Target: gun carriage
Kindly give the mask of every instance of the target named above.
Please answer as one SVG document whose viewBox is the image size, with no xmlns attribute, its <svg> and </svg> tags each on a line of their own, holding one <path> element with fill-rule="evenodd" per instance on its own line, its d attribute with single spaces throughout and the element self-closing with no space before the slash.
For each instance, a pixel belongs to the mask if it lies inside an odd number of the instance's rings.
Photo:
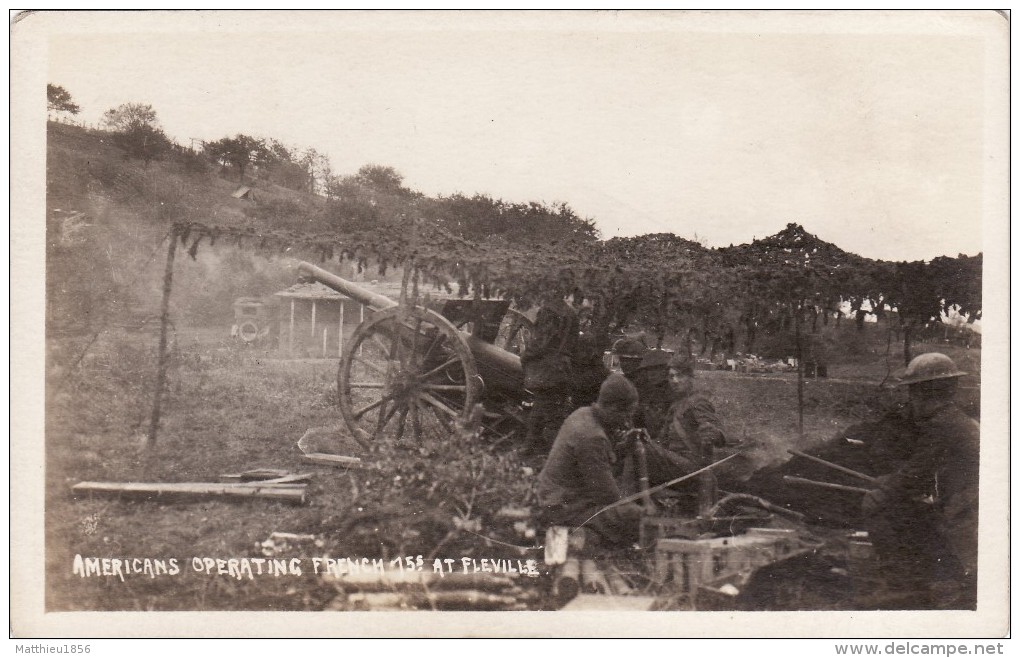
<svg viewBox="0 0 1020 658">
<path fill-rule="evenodd" d="M 529 395 L 524 386 L 524 377 L 519 355 L 531 329 L 531 321 L 507 300 L 481 299 L 432 299 L 426 294 L 423 304 L 404 304 L 360 286 L 304 261 L 299 266 L 300 274 L 364 304 L 372 311 L 346 344 L 338 371 L 338 398 L 343 419 L 358 441 L 366 445 L 384 431 L 395 431 L 398 437 L 410 432 L 416 439 L 430 427 L 449 427 L 458 421 L 465 422 L 479 403 L 484 409 L 482 424 L 500 440 L 514 433 L 523 421 L 522 404 Z"/>
</svg>

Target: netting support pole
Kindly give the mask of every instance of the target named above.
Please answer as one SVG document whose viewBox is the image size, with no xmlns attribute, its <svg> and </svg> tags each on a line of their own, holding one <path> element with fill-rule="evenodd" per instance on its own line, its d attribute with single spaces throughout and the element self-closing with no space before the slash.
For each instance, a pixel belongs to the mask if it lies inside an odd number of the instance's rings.
<svg viewBox="0 0 1020 658">
<path fill-rule="evenodd" d="M 155 444 L 160 422 L 162 396 L 166 382 L 166 377 L 169 359 L 167 351 L 169 316 L 169 305 L 172 287 L 173 269 L 178 236 L 177 228 L 171 230 L 163 283 L 160 334 L 158 353 L 158 361 L 151 419 L 145 446 L 151 449 Z"/>
<path fill-rule="evenodd" d="M 804 437 L 804 371 L 801 326 L 801 315 L 803 307 L 802 303 L 798 302 L 794 307 L 795 317 L 795 337 L 797 368 L 797 386 L 798 408 L 798 427 L 799 437 L 802 441 Z"/>
</svg>

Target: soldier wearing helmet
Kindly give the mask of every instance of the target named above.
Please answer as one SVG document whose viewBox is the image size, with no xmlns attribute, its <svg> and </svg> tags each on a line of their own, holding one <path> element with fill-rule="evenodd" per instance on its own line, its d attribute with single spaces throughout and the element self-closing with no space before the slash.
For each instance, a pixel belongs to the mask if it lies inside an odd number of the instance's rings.
<svg viewBox="0 0 1020 658">
<path fill-rule="evenodd" d="M 625 337 L 616 341 L 612 347 L 612 351 L 617 357 L 619 361 L 621 371 L 633 382 L 633 375 L 639 367 L 646 352 L 648 352 L 648 348 L 644 341 L 639 337 Z"/>
<path fill-rule="evenodd" d="M 897 470 L 879 477 L 875 488 L 865 495 L 862 505 L 866 526 L 892 587 L 917 593 L 913 604 L 919 607 L 974 608 L 976 591 L 979 424 L 967 416 L 955 405 L 954 399 L 960 377 L 965 375 L 948 356 L 938 353 L 928 353 L 914 357 L 898 383 L 908 388 L 910 413 L 917 439 L 911 455 Z"/>
</svg>

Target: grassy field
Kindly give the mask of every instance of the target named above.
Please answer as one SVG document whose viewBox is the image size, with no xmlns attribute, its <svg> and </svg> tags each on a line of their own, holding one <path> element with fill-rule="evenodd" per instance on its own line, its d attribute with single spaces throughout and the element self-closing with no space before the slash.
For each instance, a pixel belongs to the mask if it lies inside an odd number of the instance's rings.
<svg viewBox="0 0 1020 658">
<path fill-rule="evenodd" d="M 535 476 L 542 463 L 521 461 L 507 445 L 490 452 L 482 441 L 470 444 L 458 437 L 433 436 L 416 445 L 381 442 L 363 457 L 378 466 L 371 471 L 348 471 L 305 463 L 296 443 L 309 428 L 343 426 L 336 405 L 336 360 L 289 361 L 235 346 L 212 330 L 180 330 L 176 342 L 159 440 L 151 452 L 142 449 L 151 407 L 155 335 L 111 330 L 100 335 L 74 368 L 85 341 L 52 338 L 49 345 L 47 404 L 46 525 L 47 608 L 55 610 L 321 610 L 337 594 L 307 569 L 314 556 L 393 558 L 398 556 L 519 558 L 540 556 L 530 526 L 499 515 L 500 508 L 533 506 Z M 700 385 L 712 393 L 730 435 L 759 445 L 755 455 L 758 465 L 782 459 L 787 447 L 811 445 L 880 412 L 896 395 L 875 387 L 885 374 L 881 362 L 854 366 L 852 378 L 835 367 L 832 380 L 808 380 L 805 385 L 804 433 L 799 433 L 795 376 L 699 372 Z M 313 473 L 307 505 L 295 506 L 261 500 L 235 502 L 213 499 L 187 503 L 72 498 L 70 487 L 78 481 L 216 482 L 221 475 L 257 468 L 274 468 Z M 318 540 L 282 551 L 277 558 L 302 558 L 303 573 L 239 579 L 195 572 L 191 558 L 263 558 L 261 543 L 274 532 L 311 533 Z M 180 575 L 81 578 L 73 573 L 74 556 L 178 561 Z M 351 454 L 356 446 L 340 432 L 321 436 L 313 450 Z M 947 350 L 975 375 L 980 351 Z"/>
</svg>

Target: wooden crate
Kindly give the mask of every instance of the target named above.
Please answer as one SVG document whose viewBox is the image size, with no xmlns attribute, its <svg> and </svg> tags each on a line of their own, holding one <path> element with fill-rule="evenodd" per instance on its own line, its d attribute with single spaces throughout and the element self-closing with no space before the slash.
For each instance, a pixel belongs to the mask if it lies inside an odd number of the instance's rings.
<svg viewBox="0 0 1020 658">
<path fill-rule="evenodd" d="M 716 588 L 727 583 L 742 586 L 758 568 L 798 555 L 805 550 L 794 531 L 781 529 L 752 528 L 742 535 L 690 540 L 670 538 L 660 539 L 655 545 L 655 580 L 661 587 L 693 602 L 701 587 Z"/>
</svg>

